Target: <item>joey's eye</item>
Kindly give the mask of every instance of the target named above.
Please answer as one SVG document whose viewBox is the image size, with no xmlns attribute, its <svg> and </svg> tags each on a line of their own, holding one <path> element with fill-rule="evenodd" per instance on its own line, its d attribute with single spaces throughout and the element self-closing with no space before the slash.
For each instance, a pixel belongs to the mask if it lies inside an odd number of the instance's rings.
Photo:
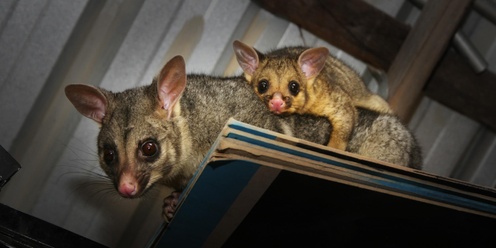
<svg viewBox="0 0 496 248">
<path fill-rule="evenodd" d="M 148 140 L 141 144 L 140 150 L 142 155 L 149 158 L 153 158 L 154 157 L 158 154 L 159 148 L 158 144 L 156 142 L 151 140 Z"/>
<path fill-rule="evenodd" d="M 295 81 L 290 81 L 289 85 L 288 86 L 290 93 L 294 96 L 295 96 L 299 93 L 300 87 L 299 83 Z"/>
<path fill-rule="evenodd" d="M 267 92 L 267 91 L 269 87 L 269 82 L 266 80 L 265 79 L 261 80 L 258 84 L 258 88 L 257 88 L 259 93 L 262 94 L 266 92 Z"/>
<path fill-rule="evenodd" d="M 109 147 L 105 147 L 103 150 L 103 158 L 104 162 L 108 165 L 111 165 L 114 161 L 116 158 L 116 152 L 114 148 Z"/>
</svg>

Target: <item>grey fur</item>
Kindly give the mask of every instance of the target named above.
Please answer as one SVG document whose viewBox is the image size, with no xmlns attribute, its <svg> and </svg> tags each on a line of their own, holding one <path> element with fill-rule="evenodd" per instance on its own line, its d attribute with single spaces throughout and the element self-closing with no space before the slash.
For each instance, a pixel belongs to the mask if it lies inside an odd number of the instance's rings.
<svg viewBox="0 0 496 248">
<path fill-rule="evenodd" d="M 179 101 L 180 111 L 169 119 L 163 118 L 158 109 L 157 80 L 147 86 L 130 89 L 120 93 L 114 93 L 101 89 L 95 89 L 104 95 L 107 102 L 105 115 L 101 121 L 101 129 L 98 139 L 98 144 L 101 166 L 118 188 L 121 172 L 130 166 L 136 171 L 135 175 L 140 183 L 140 190 L 138 196 L 155 183 L 160 183 L 181 191 L 192 176 L 201 160 L 209 149 L 230 117 L 260 127 L 279 132 L 284 132 L 283 126 L 288 126 L 296 137 L 321 144 L 327 143 L 331 128 L 327 119 L 303 115 L 278 116 L 269 112 L 265 106 L 257 97 L 244 78 L 240 77 L 225 78 L 202 75 L 188 75 L 186 88 Z M 353 152 L 400 165 L 416 168 L 421 168 L 421 159 L 419 149 L 414 137 L 396 117 L 386 114 L 379 114 L 366 110 L 360 110 L 359 119 L 347 150 Z M 157 140 L 160 145 L 160 155 L 152 161 L 145 161 L 137 155 L 138 151 L 134 146 L 147 139 Z M 103 158 L 103 149 L 107 146 L 116 146 L 119 160 L 116 164 L 106 165 Z M 68 97 L 80 112 L 91 118 L 78 104 L 80 89 L 69 85 L 66 90 Z M 135 156 L 137 161 L 131 161 Z"/>
</svg>

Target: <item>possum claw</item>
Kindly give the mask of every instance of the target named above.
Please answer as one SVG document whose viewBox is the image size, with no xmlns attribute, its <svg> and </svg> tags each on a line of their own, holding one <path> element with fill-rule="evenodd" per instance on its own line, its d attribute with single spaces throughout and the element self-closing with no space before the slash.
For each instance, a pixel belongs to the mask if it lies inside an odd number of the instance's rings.
<svg viewBox="0 0 496 248">
<path fill-rule="evenodd" d="M 179 197 L 181 193 L 181 192 L 174 191 L 168 197 L 164 198 L 162 215 L 166 222 L 169 223 L 175 214 L 176 208 L 179 202 Z"/>
</svg>

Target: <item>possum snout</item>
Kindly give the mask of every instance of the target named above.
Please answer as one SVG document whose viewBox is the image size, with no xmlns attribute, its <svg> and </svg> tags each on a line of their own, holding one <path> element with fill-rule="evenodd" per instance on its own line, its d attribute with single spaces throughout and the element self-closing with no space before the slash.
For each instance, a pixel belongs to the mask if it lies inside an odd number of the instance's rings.
<svg viewBox="0 0 496 248">
<path fill-rule="evenodd" d="M 280 114 L 285 111 L 284 110 L 286 106 L 285 102 L 282 97 L 282 94 L 278 92 L 273 95 L 271 100 L 269 102 L 269 107 L 270 111 L 277 114 Z"/>
<path fill-rule="evenodd" d="M 131 175 L 127 173 L 123 173 L 120 178 L 118 187 L 118 191 L 121 196 L 127 198 L 133 198 L 138 196 L 139 189 L 139 185 L 136 179 Z"/>
</svg>

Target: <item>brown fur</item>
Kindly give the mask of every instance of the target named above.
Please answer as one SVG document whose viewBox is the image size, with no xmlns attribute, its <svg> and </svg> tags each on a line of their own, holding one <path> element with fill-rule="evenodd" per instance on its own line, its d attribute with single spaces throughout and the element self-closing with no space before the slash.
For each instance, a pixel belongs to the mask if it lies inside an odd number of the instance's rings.
<svg viewBox="0 0 496 248">
<path fill-rule="evenodd" d="M 315 48 L 291 47 L 280 49 L 264 54 L 236 40 L 233 44 L 237 59 L 244 71 L 244 75 L 257 94 L 264 102 L 271 111 L 277 114 L 309 114 L 328 118 L 334 128 L 328 146 L 345 150 L 357 119 L 357 107 L 363 108 L 383 113 L 391 113 L 389 106 L 382 98 L 370 92 L 357 74 L 351 69 L 340 61 L 329 55 L 327 48 Z M 298 83 L 299 89 L 297 93 L 290 91 L 290 83 Z M 260 87 L 261 82 L 267 82 L 269 86 L 261 92 Z M 281 108 L 273 105 L 282 104 Z"/>
</svg>

